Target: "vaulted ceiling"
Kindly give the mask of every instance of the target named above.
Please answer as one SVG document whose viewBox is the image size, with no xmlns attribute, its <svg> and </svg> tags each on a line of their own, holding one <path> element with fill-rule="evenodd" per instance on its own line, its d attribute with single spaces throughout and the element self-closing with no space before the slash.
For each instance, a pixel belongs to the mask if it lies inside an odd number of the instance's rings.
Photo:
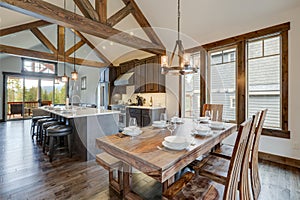
<svg viewBox="0 0 300 200">
<path fill-rule="evenodd" d="M 251 29 L 260 19 L 272 17 L 277 13 L 285 12 L 294 7 L 300 7 L 300 0 L 297 0 L 231 0 L 221 1 L 203 0 L 182 0 L 181 5 L 181 31 L 185 48 L 188 48 L 221 39 L 229 32 L 235 31 L 239 34 L 239 30 L 244 29 Z M 177 19 L 177 0 L 134 0 L 144 14 L 168 50 L 172 51 L 176 39 Z M 89 39 L 108 59 L 117 64 L 123 60 L 129 59 L 135 56 L 136 58 L 148 56 L 149 54 L 142 51 L 137 51 L 133 48 L 118 44 L 83 33 L 85 37 Z M 37 20 L 38 19 L 0 7 L 0 23 L 1 29 Z M 145 40 L 150 41 L 131 14 L 129 14 L 126 18 L 114 26 L 114 28 L 124 31 L 130 34 L 141 38 Z M 123 0 L 108 0 L 107 18 L 111 16 L 120 9 L 124 7 Z M 63 8 L 63 0 L 45 0 L 45 1 Z M 67 0 L 66 8 L 73 12 L 73 1 Z M 17 43 L 17 40 L 11 40 L 12 43 Z M 91 4 L 94 5 L 94 0 L 90 0 Z M 77 13 L 81 12 L 77 8 Z M 228 37 L 233 36 L 228 33 Z"/>
</svg>

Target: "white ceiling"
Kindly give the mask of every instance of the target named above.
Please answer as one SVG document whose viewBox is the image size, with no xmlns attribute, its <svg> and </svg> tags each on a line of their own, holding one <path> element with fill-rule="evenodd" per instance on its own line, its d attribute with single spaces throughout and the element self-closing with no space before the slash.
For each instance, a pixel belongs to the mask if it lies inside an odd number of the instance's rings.
<svg viewBox="0 0 300 200">
<path fill-rule="evenodd" d="M 300 6 L 300 0 L 222 0 L 182 0 L 181 5 L 181 31 L 184 35 L 182 36 L 185 48 L 188 48 L 209 42 L 223 38 L 227 31 L 232 33 L 232 30 L 238 30 L 244 28 L 251 27 L 255 23 L 263 18 L 267 18 L 275 13 L 279 13 L 287 11 L 292 8 Z M 138 5 L 169 51 L 173 49 L 176 38 L 177 22 L 177 0 L 135 0 Z M 150 55 L 141 51 L 133 53 L 134 49 L 113 43 L 85 34 L 85 35 L 103 54 L 116 64 L 124 60 L 129 59 L 134 55 L 138 58 Z M 1 28 L 9 27 L 37 20 L 31 17 L 0 7 L 0 24 Z M 149 40 L 135 21 L 133 17 L 129 14 L 125 19 L 114 27 L 127 32 L 144 39 Z M 108 17 L 124 6 L 122 0 L 108 0 Z M 63 7 L 63 0 L 48 0 L 46 1 Z M 68 10 L 73 10 L 73 2 L 69 0 L 66 6 Z M 228 37 L 233 36 L 228 33 Z M 94 0 L 90 1 L 94 4 Z M 121 59 L 118 57 L 125 57 Z"/>
</svg>

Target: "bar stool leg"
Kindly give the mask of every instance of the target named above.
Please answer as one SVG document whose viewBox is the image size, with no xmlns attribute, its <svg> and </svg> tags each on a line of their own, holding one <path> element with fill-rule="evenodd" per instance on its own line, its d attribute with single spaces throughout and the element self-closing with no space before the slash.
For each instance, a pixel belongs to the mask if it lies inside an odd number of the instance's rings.
<svg viewBox="0 0 300 200">
<path fill-rule="evenodd" d="M 69 156 L 72 157 L 72 146 L 71 143 L 72 145 L 71 140 L 71 134 L 68 134 L 67 136 L 68 144 Z"/>
<path fill-rule="evenodd" d="M 49 161 L 52 162 L 52 160 L 54 152 L 54 137 L 50 137 L 49 146 Z"/>
</svg>

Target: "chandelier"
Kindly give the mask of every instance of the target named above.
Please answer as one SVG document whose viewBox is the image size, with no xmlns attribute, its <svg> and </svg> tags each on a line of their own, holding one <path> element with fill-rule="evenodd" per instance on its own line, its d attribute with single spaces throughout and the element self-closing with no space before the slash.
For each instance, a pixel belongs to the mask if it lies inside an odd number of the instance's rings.
<svg viewBox="0 0 300 200">
<path fill-rule="evenodd" d="M 161 56 L 161 63 L 162 69 L 161 73 L 163 74 L 176 75 L 184 75 L 188 74 L 197 73 L 197 68 L 194 67 L 190 65 L 190 54 L 185 53 L 183 45 L 181 40 L 180 39 L 180 0 L 178 0 L 178 17 L 177 15 L 178 21 L 178 25 L 177 38 L 173 52 L 172 51 L 170 62 L 168 62 L 168 57 L 167 55 Z M 176 52 L 178 49 L 177 53 L 178 57 L 178 65 L 173 67 L 173 63 Z"/>
</svg>

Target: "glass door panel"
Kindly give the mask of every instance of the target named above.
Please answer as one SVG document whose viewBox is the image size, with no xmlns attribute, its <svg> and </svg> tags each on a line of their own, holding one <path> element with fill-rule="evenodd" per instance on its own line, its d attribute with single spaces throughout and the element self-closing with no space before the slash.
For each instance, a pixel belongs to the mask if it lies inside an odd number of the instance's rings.
<svg viewBox="0 0 300 200">
<path fill-rule="evenodd" d="M 7 79 L 7 113 L 7 119 L 18 119 L 23 118 L 24 113 L 23 94 L 23 79 L 22 77 L 12 76 L 8 76 Z"/>
<path fill-rule="evenodd" d="M 36 78 L 25 78 L 24 91 L 24 117 L 28 117 L 32 116 L 32 111 L 33 109 L 38 107 L 38 86 L 39 80 Z"/>
<path fill-rule="evenodd" d="M 54 93 L 53 89 L 54 81 L 51 79 L 42 79 L 41 82 L 41 106 L 45 105 L 49 105 L 53 103 L 53 91 Z"/>
<path fill-rule="evenodd" d="M 60 84 L 55 84 L 55 91 L 54 104 L 65 104 L 66 96 L 66 83 L 62 82 L 58 83 Z"/>
</svg>

